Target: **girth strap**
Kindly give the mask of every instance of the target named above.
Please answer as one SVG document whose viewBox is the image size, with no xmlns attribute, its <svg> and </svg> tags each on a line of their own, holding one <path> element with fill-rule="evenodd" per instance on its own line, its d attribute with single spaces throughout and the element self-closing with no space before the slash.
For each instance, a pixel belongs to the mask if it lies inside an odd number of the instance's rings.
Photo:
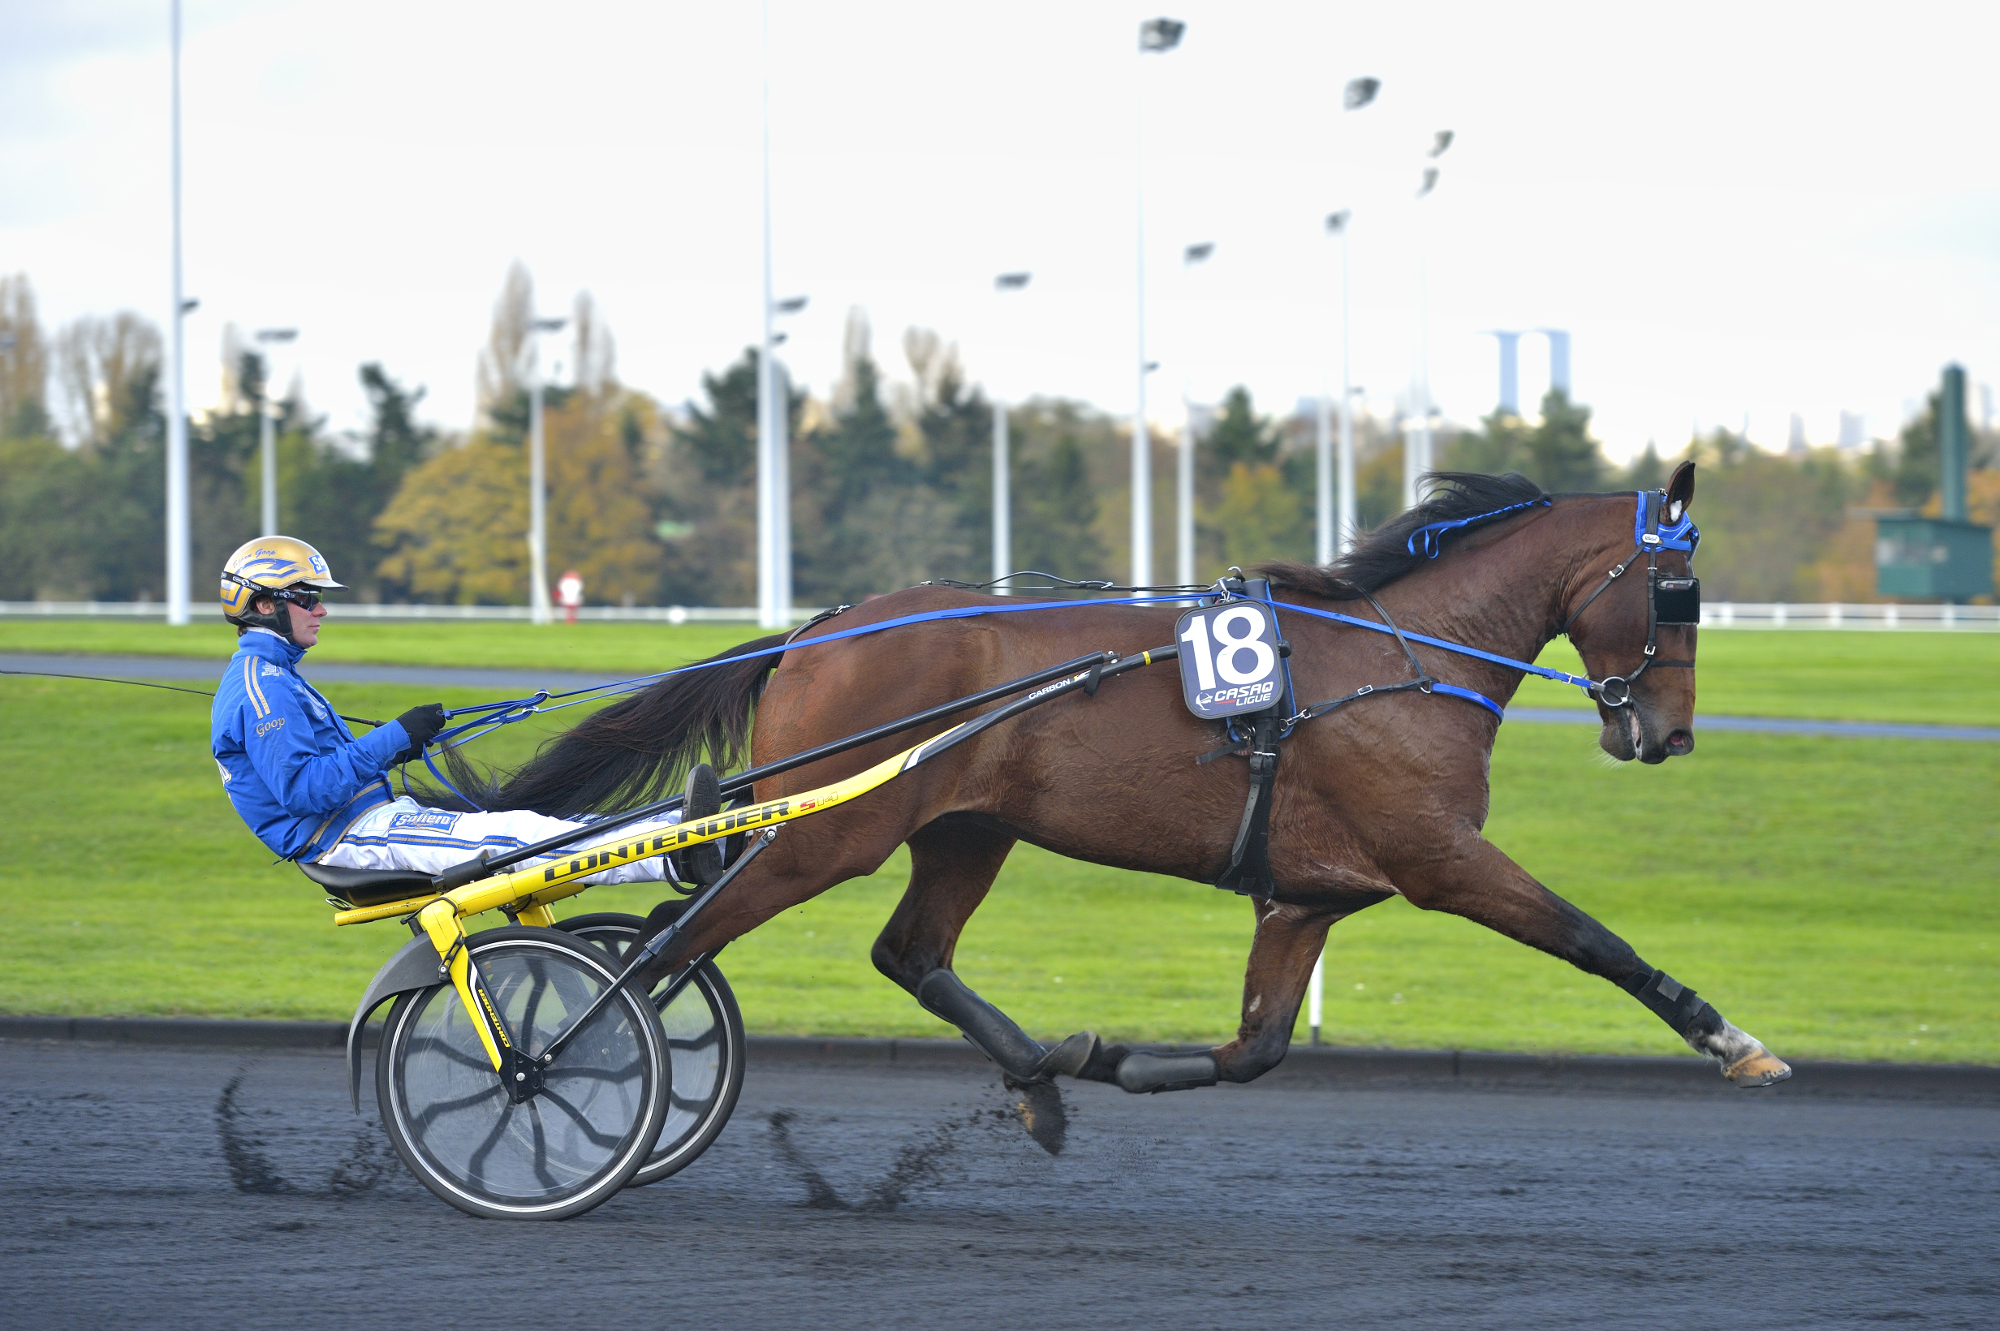
<svg viewBox="0 0 2000 1331">
<path fill-rule="evenodd" d="M 1250 787 L 1246 804 L 1232 848 L 1229 866 L 1214 885 L 1218 888 L 1256 897 L 1270 897 L 1276 890 L 1268 855 L 1269 821 L 1273 787 L 1281 750 L 1278 742 L 1283 720 L 1273 711 L 1255 717 L 1249 755 Z"/>
</svg>

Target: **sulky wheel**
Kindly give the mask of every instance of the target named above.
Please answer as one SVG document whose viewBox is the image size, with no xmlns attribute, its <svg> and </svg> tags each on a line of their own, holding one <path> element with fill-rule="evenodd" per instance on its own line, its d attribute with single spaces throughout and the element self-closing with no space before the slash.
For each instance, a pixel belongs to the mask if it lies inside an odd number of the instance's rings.
<svg viewBox="0 0 2000 1331">
<path fill-rule="evenodd" d="M 674 1174 L 700 1156 L 713 1142 L 730 1118 L 740 1093 L 744 1070 L 744 1033 L 741 1013 L 726 980 L 712 962 L 706 962 L 660 1014 L 670 1052 L 672 1071 L 672 1100 L 653 1152 L 630 1181 L 633 1186 L 654 1182 Z M 557 928 L 605 949 L 620 960 L 643 931 L 644 919 L 635 915 L 599 912 L 559 921 Z"/>
<path fill-rule="evenodd" d="M 622 1189 L 644 1162 L 660 1132 L 671 1097 L 670 1063 L 663 1030 L 646 996 L 623 990 L 546 1066 L 538 1092 L 516 1104 L 503 1086 L 454 987 L 444 984 L 402 994 L 389 1013 L 377 1059 L 377 1093 L 384 1126 L 403 1161 L 437 1195 L 467 1213 L 490 1218 L 560 1219 L 589 1210 Z M 617 978 L 618 967 L 599 949 L 550 929 L 504 927 L 472 935 L 466 944 L 508 1031 L 527 1055 L 538 1055 Z"/>
</svg>

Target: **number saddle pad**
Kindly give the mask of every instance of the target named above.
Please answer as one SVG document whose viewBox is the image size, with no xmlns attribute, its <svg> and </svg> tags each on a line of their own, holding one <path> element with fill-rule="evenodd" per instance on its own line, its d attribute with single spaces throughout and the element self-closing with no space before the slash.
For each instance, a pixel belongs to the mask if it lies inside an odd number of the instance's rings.
<svg viewBox="0 0 2000 1331">
<path fill-rule="evenodd" d="M 1199 718 L 1225 720 L 1262 713 L 1280 705 L 1285 691 L 1275 620 L 1268 605 L 1253 600 L 1234 599 L 1190 610 L 1177 622 L 1176 633 L 1185 705 Z"/>
</svg>

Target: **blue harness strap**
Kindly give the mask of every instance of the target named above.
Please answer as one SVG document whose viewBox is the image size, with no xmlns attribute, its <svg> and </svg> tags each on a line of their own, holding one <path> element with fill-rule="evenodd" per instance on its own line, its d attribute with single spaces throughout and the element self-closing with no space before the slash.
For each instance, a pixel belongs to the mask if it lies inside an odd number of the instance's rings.
<svg viewBox="0 0 2000 1331">
<path fill-rule="evenodd" d="M 1186 604 L 1190 595 L 1185 588 L 1166 594 L 965 606 L 918 612 L 739 654 L 562 693 L 543 690 L 530 697 L 454 709 L 447 716 L 473 718 L 441 732 L 433 743 L 452 748 L 530 716 L 612 698 L 681 674 L 759 659 L 921 623 L 1080 606 Z M 1579 688 L 1595 697 L 1603 691 L 1598 681 L 1424 634 L 1400 631 L 1394 625 L 1273 599 L 1267 589 L 1257 598 L 1270 606 L 1419 643 Z M 1663 492 L 1635 492 L 1634 544 L 1641 549 L 1669 549 L 1693 554 L 1701 536 L 1685 509 L 1673 523 L 1663 523 L 1665 500 Z M 1414 530 L 1406 542 L 1407 551 L 1434 559 L 1443 552 L 1442 540 L 1452 532 L 1536 506 L 1550 506 L 1553 500 L 1545 496 L 1464 518 L 1427 524 Z M 1504 718 L 1504 708 L 1478 691 L 1425 678 L 1408 685 L 1473 702 Z M 1404 688 L 1400 685 L 1365 689 L 1337 702 Z M 426 752 L 423 758 L 435 776 L 452 788 Z M 1303 711 L 1286 722 L 1286 732 L 1308 714 Z M 1291 676 L 1288 661 L 1285 670 L 1288 697 Z"/>
</svg>

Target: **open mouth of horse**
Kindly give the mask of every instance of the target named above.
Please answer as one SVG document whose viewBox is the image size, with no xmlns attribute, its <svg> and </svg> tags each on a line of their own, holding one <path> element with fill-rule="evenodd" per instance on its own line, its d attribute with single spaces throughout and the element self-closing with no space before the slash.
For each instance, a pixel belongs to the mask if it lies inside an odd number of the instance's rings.
<svg viewBox="0 0 2000 1331">
<path fill-rule="evenodd" d="M 1649 764 L 1658 764 L 1670 757 L 1683 756 L 1693 751 L 1695 740 L 1690 726 L 1664 728 L 1650 723 L 1641 705 L 1636 701 L 1624 707 L 1600 712 L 1604 722 L 1599 742 L 1601 749 L 1620 762 L 1636 760 Z"/>
</svg>

